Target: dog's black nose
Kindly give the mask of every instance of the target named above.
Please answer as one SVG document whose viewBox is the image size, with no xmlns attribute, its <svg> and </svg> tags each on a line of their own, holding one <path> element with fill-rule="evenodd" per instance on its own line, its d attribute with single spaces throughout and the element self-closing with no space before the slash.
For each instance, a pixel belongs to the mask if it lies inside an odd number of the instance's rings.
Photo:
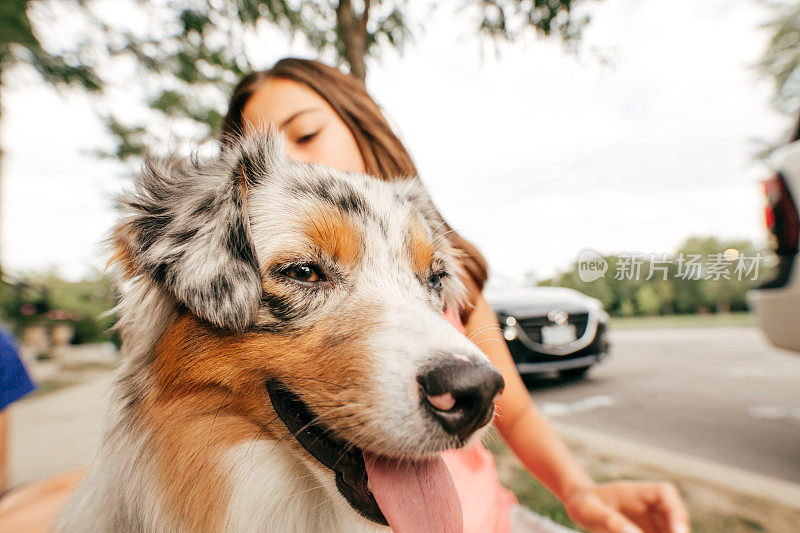
<svg viewBox="0 0 800 533">
<path fill-rule="evenodd" d="M 504 382 L 499 372 L 489 364 L 480 364 L 469 361 L 450 361 L 425 370 L 416 378 L 421 387 L 421 404 L 442 426 L 447 432 L 464 439 L 477 429 L 487 424 L 493 415 L 493 401 L 498 393 L 503 390 Z"/>
</svg>

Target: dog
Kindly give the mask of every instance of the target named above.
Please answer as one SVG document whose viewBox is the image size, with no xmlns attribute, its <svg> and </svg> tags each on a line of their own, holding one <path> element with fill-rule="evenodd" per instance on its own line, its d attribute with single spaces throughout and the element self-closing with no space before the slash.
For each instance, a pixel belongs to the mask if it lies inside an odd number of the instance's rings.
<svg viewBox="0 0 800 533">
<path fill-rule="evenodd" d="M 120 300 L 116 310 L 125 363 L 114 386 L 112 406 L 94 467 L 55 521 L 56 530 L 69 532 L 254 531 L 388 531 L 460 531 L 461 513 L 454 487 L 439 452 L 466 446 L 480 438 L 492 417 L 494 400 L 503 387 L 502 378 L 481 351 L 442 317 L 444 308 L 457 309 L 466 297 L 459 251 L 450 241 L 441 218 L 417 177 L 390 181 L 288 160 L 281 135 L 273 133 L 238 138 L 213 159 L 150 159 L 120 202 L 121 218 L 111 237 Z"/>
</svg>

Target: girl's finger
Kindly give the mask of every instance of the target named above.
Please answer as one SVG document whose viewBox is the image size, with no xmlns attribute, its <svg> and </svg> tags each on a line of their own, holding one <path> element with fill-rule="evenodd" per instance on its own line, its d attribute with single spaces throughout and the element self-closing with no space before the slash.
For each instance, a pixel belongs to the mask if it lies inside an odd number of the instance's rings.
<svg viewBox="0 0 800 533">
<path fill-rule="evenodd" d="M 603 525 L 609 533 L 643 533 L 643 531 L 635 524 L 622 514 L 606 506 L 605 511 L 605 516 L 603 519 Z"/>
<path fill-rule="evenodd" d="M 681 497 L 675 486 L 669 483 L 659 483 L 648 486 L 650 504 L 661 511 L 669 527 L 665 533 L 689 533 L 689 516 Z"/>
</svg>

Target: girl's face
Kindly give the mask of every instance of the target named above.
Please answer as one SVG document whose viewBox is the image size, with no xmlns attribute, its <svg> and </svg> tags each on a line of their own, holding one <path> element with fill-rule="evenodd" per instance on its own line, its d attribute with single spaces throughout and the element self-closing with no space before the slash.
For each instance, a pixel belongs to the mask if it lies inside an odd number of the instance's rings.
<svg viewBox="0 0 800 533">
<path fill-rule="evenodd" d="M 365 165 L 354 137 L 346 125 L 325 100 L 306 85 L 286 79 L 271 78 L 264 81 L 248 100 L 243 110 L 244 132 L 249 133 L 266 129 L 271 125 L 283 132 L 286 139 L 286 155 L 292 159 L 300 162 L 321 164 L 342 171 L 366 172 Z"/>
</svg>

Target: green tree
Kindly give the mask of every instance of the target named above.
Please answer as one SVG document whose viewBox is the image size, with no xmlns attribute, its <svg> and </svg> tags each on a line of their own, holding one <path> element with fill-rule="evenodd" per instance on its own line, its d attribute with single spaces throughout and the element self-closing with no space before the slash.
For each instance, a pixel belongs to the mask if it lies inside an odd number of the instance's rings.
<svg viewBox="0 0 800 533">
<path fill-rule="evenodd" d="M 74 330 L 73 343 L 78 344 L 87 342 L 118 341 L 116 334 L 109 329 L 115 321 L 110 312 L 114 305 L 115 295 L 110 278 L 96 272 L 77 282 L 66 281 L 51 271 L 42 273 L 30 273 L 20 278 L 0 282 L 0 321 L 9 322 L 19 335 L 26 326 L 35 325 L 42 325 L 49 328 L 57 324 L 69 324 Z"/>
<path fill-rule="evenodd" d="M 702 311 L 712 311 L 720 313 L 747 309 L 746 291 L 753 286 L 753 281 L 747 278 L 739 279 L 735 272 L 735 258 L 726 259 L 724 255 L 725 250 L 734 250 L 746 257 L 754 257 L 757 251 L 752 243 L 744 240 L 722 241 L 712 237 L 691 237 L 678 250 L 678 254 L 691 255 L 699 255 L 703 257 L 707 265 L 720 264 L 725 265 L 725 275 L 716 275 L 712 272 L 705 271 L 702 276 L 709 279 L 695 280 L 690 280 L 694 290 L 695 312 Z M 762 266 L 759 273 L 759 279 L 766 279 L 767 273 Z"/>
<path fill-rule="evenodd" d="M 786 114 L 795 115 L 800 109 L 800 2 L 794 1 L 774 1 L 770 3 L 773 12 L 771 18 L 763 25 L 771 34 L 767 48 L 759 64 L 761 71 L 774 81 L 775 89 L 773 100 L 776 109 Z"/>
<path fill-rule="evenodd" d="M 134 24 L 118 13 L 97 8 L 94 0 L 75 0 L 77 8 L 89 27 L 100 30 L 81 43 L 77 64 L 135 64 L 137 71 L 136 78 L 124 88 L 128 92 L 141 92 L 145 105 L 142 113 L 118 110 L 102 112 L 116 143 L 113 155 L 123 159 L 140 155 L 146 146 L 160 144 L 169 139 L 177 143 L 211 138 L 221 124 L 227 98 L 238 78 L 254 69 L 248 46 L 264 27 L 278 28 L 290 37 L 300 39 L 327 61 L 345 67 L 355 77 L 365 83 L 369 64 L 388 48 L 401 50 L 412 40 L 415 32 L 426 27 L 424 12 L 411 10 L 410 2 L 384 2 L 377 0 L 310 0 L 301 2 L 285 0 L 245 0 L 225 1 L 203 0 L 138 0 L 134 9 L 147 20 L 142 24 Z M 444 7 L 429 0 L 427 8 L 416 5 L 416 9 L 453 9 L 453 15 L 469 21 L 475 34 L 495 43 L 516 41 L 527 33 L 556 37 L 573 51 L 589 18 L 575 9 L 588 0 L 466 0 L 459 6 Z M 52 30 L 54 22 L 41 22 L 41 32 Z M 120 83 L 110 73 L 108 83 Z"/>
<path fill-rule="evenodd" d="M 101 88 L 101 81 L 95 71 L 93 64 L 88 61 L 82 63 L 77 52 L 85 43 L 76 42 L 74 47 L 54 53 L 45 49 L 33 28 L 29 12 L 34 1 L 26 0 L 3 0 L 0 4 L 0 120 L 2 116 L 2 95 L 9 80 L 8 71 L 17 66 L 25 65 L 32 68 L 46 83 L 58 87 L 72 85 L 94 92 Z M 0 146 L 0 178 L 2 175 L 2 146 Z"/>
<path fill-rule="evenodd" d="M 576 264 L 571 265 L 570 269 L 551 279 L 541 281 L 539 285 L 570 287 L 600 300 L 611 315 L 654 315 L 741 311 L 748 310 L 746 292 L 756 284 L 770 278 L 771 274 L 765 266 L 764 257 L 751 242 L 742 240 L 724 241 L 711 237 L 690 237 L 659 266 L 667 268 L 665 273 L 654 268 L 652 275 L 649 269 L 650 258 L 646 255 L 639 258 L 642 265 L 638 276 L 619 276 L 619 258 L 615 256 L 604 256 L 608 266 L 605 276 L 590 282 L 581 282 Z M 757 259 L 758 263 L 757 280 L 751 279 L 757 274 L 753 264 Z M 745 266 L 749 270 L 738 272 L 736 268 Z M 688 266 L 690 260 L 697 268 Z"/>
<path fill-rule="evenodd" d="M 774 87 L 772 102 L 774 109 L 794 119 L 792 132 L 795 137 L 800 133 L 800 0 L 772 0 L 767 4 L 771 7 L 772 15 L 763 26 L 772 34 L 767 47 L 757 66 L 762 75 L 772 80 Z M 761 155 L 768 155 L 776 147 L 786 143 L 786 137 L 768 145 Z"/>
<path fill-rule="evenodd" d="M 661 297 L 651 283 L 639 287 L 635 293 L 634 297 L 636 308 L 642 315 L 655 315 L 660 314 L 662 307 Z"/>
</svg>

